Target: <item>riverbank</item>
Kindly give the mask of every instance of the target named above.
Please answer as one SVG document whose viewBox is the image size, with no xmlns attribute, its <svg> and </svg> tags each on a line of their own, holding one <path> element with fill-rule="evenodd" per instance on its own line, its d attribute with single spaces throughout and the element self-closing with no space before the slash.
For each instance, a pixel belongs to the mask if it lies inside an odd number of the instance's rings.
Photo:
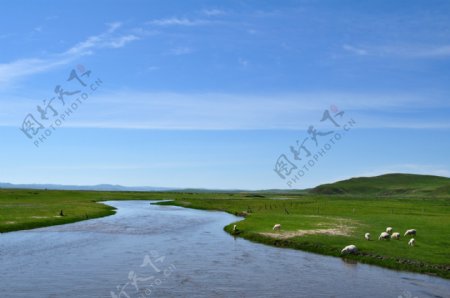
<svg viewBox="0 0 450 298">
<path fill-rule="evenodd" d="M 246 217 L 241 221 L 231 224 L 223 228 L 230 234 L 256 242 L 279 247 L 298 249 L 330 256 L 341 257 L 340 250 L 346 246 L 354 243 L 359 249 L 359 253 L 355 255 L 347 255 L 345 259 L 379 266 L 391 269 L 422 273 L 450 279 L 450 218 L 449 199 L 424 200 L 420 198 L 401 199 L 397 198 L 363 198 L 314 196 L 310 196 L 291 197 L 240 199 L 216 199 L 206 200 L 186 198 L 159 204 L 180 206 L 205 210 L 219 210 Z M 379 235 L 387 226 L 391 226 L 402 235 L 400 239 L 383 241 L 377 239 Z M 413 248 L 407 244 L 410 238 L 403 236 L 405 229 L 417 228 L 416 244 Z M 275 223 L 280 223 L 282 227 L 281 232 L 275 232 L 271 229 Z M 368 241 L 363 238 L 366 231 L 371 234 L 372 239 Z M 235 223 L 239 231 L 235 234 L 232 229 Z"/>
</svg>

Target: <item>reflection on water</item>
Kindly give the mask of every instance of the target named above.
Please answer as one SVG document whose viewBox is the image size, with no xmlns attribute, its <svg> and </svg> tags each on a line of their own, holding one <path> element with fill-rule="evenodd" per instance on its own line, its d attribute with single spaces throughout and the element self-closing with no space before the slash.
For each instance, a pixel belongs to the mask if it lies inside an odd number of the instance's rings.
<svg viewBox="0 0 450 298">
<path fill-rule="evenodd" d="M 232 237 L 223 231 L 224 226 L 239 219 L 226 213 L 201 211 L 177 207 L 152 205 L 146 201 L 114 201 L 106 203 L 119 209 L 116 215 L 72 224 L 4 234 L 0 234 L 0 297 L 112 297 L 111 292 L 120 298 L 137 297 L 415 297 L 450 297 L 450 281 L 427 276 L 393 271 L 367 265 L 345 262 L 340 259 L 292 250 L 271 247 Z M 126 287 L 123 293 L 119 297 L 119 290 Z"/>
</svg>

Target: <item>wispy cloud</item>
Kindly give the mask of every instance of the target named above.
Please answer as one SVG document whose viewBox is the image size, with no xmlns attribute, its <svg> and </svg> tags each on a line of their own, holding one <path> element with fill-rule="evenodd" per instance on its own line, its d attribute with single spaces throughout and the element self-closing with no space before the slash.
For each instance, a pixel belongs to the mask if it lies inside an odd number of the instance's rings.
<svg viewBox="0 0 450 298">
<path fill-rule="evenodd" d="M 215 8 L 213 9 L 204 9 L 203 8 L 202 13 L 208 16 L 212 16 L 225 15 L 226 13 L 226 12 L 220 9 L 215 9 Z"/>
<path fill-rule="evenodd" d="M 389 47 L 384 49 L 384 52 L 389 53 L 397 54 L 405 56 L 424 58 L 441 57 L 446 57 L 450 56 L 450 45 L 440 45 L 438 46 L 427 46 L 413 47 L 401 48 L 397 47 L 389 48 Z"/>
<path fill-rule="evenodd" d="M 22 78 L 51 70 L 57 67 L 71 63 L 76 59 L 84 55 L 93 54 L 95 50 L 103 48 L 120 48 L 131 42 L 140 38 L 139 36 L 132 34 L 122 35 L 124 34 L 115 34 L 117 30 L 121 27 L 121 23 L 113 23 L 108 25 L 108 28 L 105 32 L 98 35 L 92 36 L 61 53 L 56 53 L 43 58 L 31 58 L 19 59 L 9 62 L 0 64 L 0 87 L 7 85 Z"/>
<path fill-rule="evenodd" d="M 95 101 L 89 103 L 89 109 L 85 110 L 66 126 L 89 128 L 165 129 L 229 130 L 250 129 L 306 129 L 309 124 L 318 124 L 324 110 L 332 104 L 337 106 L 358 122 L 358 128 L 385 128 L 390 127 L 416 129 L 449 129 L 450 125 L 445 117 L 421 118 L 414 117 L 422 114 L 425 108 L 429 108 L 430 104 L 427 96 L 422 97 L 408 94 L 399 95 L 336 93 L 302 93 L 259 95 L 251 94 L 197 93 L 164 93 L 125 91 L 118 91 L 105 94 L 97 94 Z M 0 97 L 0 111 L 8 111 L 3 116 L 1 112 L 3 126 L 17 125 L 31 106 L 35 105 L 36 99 L 11 99 L 5 97 L 5 101 Z M 449 104 L 437 101 L 434 105 L 441 110 L 450 110 Z M 405 109 L 414 112 L 412 116 L 408 113 L 404 113 Z"/>
<path fill-rule="evenodd" d="M 48 16 L 44 19 L 47 21 L 50 21 L 55 20 L 59 18 L 59 16 L 55 15 L 50 15 L 52 16 Z"/>
<path fill-rule="evenodd" d="M 176 56 L 189 54 L 193 52 L 193 49 L 189 47 L 177 47 L 169 50 L 168 53 L 170 55 L 176 55 Z"/>
<path fill-rule="evenodd" d="M 107 24 L 109 27 L 107 31 L 108 33 L 112 33 L 118 29 L 122 26 L 122 23 L 120 22 L 112 22 Z"/>
<path fill-rule="evenodd" d="M 357 55 L 366 55 L 368 54 L 367 50 L 361 49 L 363 48 L 358 48 L 358 47 L 345 44 L 345 45 L 342 46 L 343 49 Z"/>
<path fill-rule="evenodd" d="M 43 26 L 38 26 L 33 29 L 34 32 L 38 32 L 39 33 L 43 31 Z"/>
<path fill-rule="evenodd" d="M 205 25 L 210 23 L 211 22 L 207 20 L 197 19 L 193 20 L 186 18 L 181 18 L 174 17 L 170 18 L 158 19 L 146 22 L 146 24 L 160 26 L 194 26 Z"/>
<path fill-rule="evenodd" d="M 140 39 L 137 35 L 130 34 L 126 35 L 115 35 L 113 34 L 117 29 L 121 27 L 121 23 L 110 23 L 107 31 L 99 35 L 92 36 L 84 41 L 79 43 L 68 50 L 63 55 L 76 56 L 87 54 L 91 54 L 93 49 L 108 48 L 120 48 L 132 41 Z"/>
<path fill-rule="evenodd" d="M 67 64 L 73 60 L 73 57 L 66 56 L 64 57 L 59 57 L 56 59 L 37 59 L 39 58 L 21 59 L 17 60 L 8 63 L 0 64 L 0 87 L 3 85 L 8 84 L 18 79 L 35 74 L 45 72 L 50 70 L 58 66 Z"/>
<path fill-rule="evenodd" d="M 239 57 L 238 62 L 243 68 L 245 68 L 249 65 L 249 61 L 245 59 L 241 58 L 240 59 Z"/>
<path fill-rule="evenodd" d="M 155 71 L 160 69 L 160 67 L 158 66 L 153 65 L 148 67 L 147 66 L 147 71 Z"/>
<path fill-rule="evenodd" d="M 353 54 L 361 56 L 373 56 L 386 57 L 393 56 L 401 58 L 444 58 L 450 56 L 450 45 L 407 45 L 399 46 L 395 45 L 373 46 L 359 46 L 344 44 L 342 47 L 344 50 Z"/>
</svg>

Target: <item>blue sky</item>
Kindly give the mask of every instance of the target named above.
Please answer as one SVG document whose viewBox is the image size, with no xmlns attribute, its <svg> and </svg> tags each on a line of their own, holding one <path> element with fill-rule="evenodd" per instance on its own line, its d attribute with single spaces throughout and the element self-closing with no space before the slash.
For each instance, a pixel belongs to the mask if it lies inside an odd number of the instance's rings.
<svg viewBox="0 0 450 298">
<path fill-rule="evenodd" d="M 2 137 L 2 153 L 0 157 L 0 181 L 13 183 L 110 184 L 185 187 L 260 189 L 275 188 L 304 188 L 345 178 L 394 172 L 417 173 L 450 176 L 450 26 L 450 1 L 114 1 L 64 1 L 10 1 L 3 3 L 0 25 L 0 130 Z M 341 132 L 344 136 L 298 180 L 291 186 L 274 171 L 277 160 L 283 153 L 296 168 L 288 175 L 294 175 L 315 154 L 296 161 L 290 147 L 310 136 L 307 131 L 312 124 L 319 132 Z M 76 110 L 42 142 L 35 141 L 82 94 L 67 95 L 64 104 L 56 98 L 52 105 L 59 115 L 49 113 L 49 120 L 41 119 L 36 106 L 44 107 L 54 96 L 57 84 L 68 92 L 89 91 L 89 98 L 80 102 Z M 321 119 L 325 111 L 344 111 L 342 123 L 354 119 L 355 125 L 347 132 Z M 44 127 L 28 138 L 20 129 L 29 113 Z M 92 73 L 83 77 L 88 87 L 67 80 L 72 69 L 81 77 L 84 68 Z M 308 147 L 313 154 L 326 143 L 328 137 L 320 137 L 319 147 L 308 140 Z M 94 92 L 89 88 L 98 78 L 102 82 Z"/>
</svg>

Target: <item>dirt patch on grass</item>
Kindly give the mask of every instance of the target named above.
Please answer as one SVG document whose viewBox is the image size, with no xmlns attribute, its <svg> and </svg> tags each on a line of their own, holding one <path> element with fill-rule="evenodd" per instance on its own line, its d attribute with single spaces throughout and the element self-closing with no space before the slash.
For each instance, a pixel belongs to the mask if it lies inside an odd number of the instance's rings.
<svg viewBox="0 0 450 298">
<path fill-rule="evenodd" d="M 337 223 L 333 224 L 327 223 L 318 223 L 316 229 L 308 229 L 292 231 L 267 232 L 259 234 L 273 238 L 278 239 L 286 239 L 310 235 L 315 235 L 319 234 L 335 236 L 350 236 L 358 223 L 350 220 L 345 220 L 339 219 Z"/>
<path fill-rule="evenodd" d="M 314 229 L 308 230 L 286 231 L 282 231 L 277 233 L 275 232 L 263 233 L 259 233 L 262 235 L 278 239 L 287 239 L 295 237 L 299 237 L 307 235 L 311 235 L 320 234 L 338 236 L 350 236 L 351 234 L 351 229 L 349 228 L 331 228 L 327 229 Z"/>
</svg>

